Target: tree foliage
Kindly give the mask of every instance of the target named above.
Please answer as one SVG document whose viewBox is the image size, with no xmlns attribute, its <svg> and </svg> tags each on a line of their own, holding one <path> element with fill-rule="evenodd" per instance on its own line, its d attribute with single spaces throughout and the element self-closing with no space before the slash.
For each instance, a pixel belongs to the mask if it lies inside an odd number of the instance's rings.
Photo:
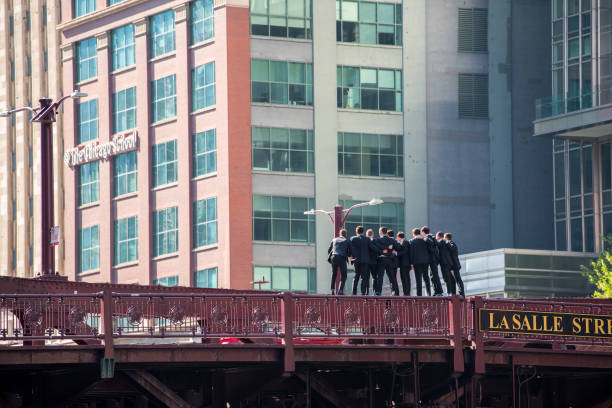
<svg viewBox="0 0 612 408">
<path fill-rule="evenodd" d="M 592 296 L 596 298 L 612 298 L 612 235 L 609 235 L 604 238 L 605 248 L 600 254 L 598 258 L 590 263 L 590 269 L 582 265 L 581 268 L 588 279 L 595 287 L 595 291 Z"/>
</svg>

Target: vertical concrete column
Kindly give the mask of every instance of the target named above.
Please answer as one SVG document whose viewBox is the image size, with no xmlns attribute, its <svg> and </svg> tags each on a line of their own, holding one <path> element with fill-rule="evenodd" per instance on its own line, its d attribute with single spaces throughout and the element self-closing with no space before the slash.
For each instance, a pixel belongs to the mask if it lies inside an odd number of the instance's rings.
<svg viewBox="0 0 612 408">
<path fill-rule="evenodd" d="M 114 216 L 112 208 L 112 160 L 99 160 L 99 193 L 100 205 L 99 209 L 100 219 L 99 227 L 100 249 L 100 275 L 104 282 L 112 282 L 112 275 L 111 270 L 114 258 Z M 90 95 L 98 98 L 98 139 L 100 143 L 108 143 L 111 139 L 111 115 L 110 108 L 111 104 L 109 80 L 110 58 L 109 33 L 104 31 L 96 36 L 97 50 L 98 79 L 96 85 L 96 95 Z M 107 185 L 111 188 L 103 188 Z"/>
<path fill-rule="evenodd" d="M 593 190 L 594 234 L 594 248 L 595 252 L 601 251 L 603 247 L 602 233 L 603 229 L 602 207 L 601 194 L 601 155 L 600 151 L 601 144 L 595 141 L 592 145 L 592 171 L 593 177 L 592 184 Z"/>
<path fill-rule="evenodd" d="M 176 133 L 179 135 L 177 145 L 179 198 L 178 219 L 178 245 L 180 263 L 182 267 L 179 272 L 179 284 L 189 286 L 193 284 L 192 258 L 191 254 L 192 246 L 192 201 L 190 139 L 191 141 L 190 116 L 190 67 L 188 51 L 189 38 L 188 31 L 188 2 L 175 8 L 176 60 L 187 62 L 182 64 L 177 64 L 176 79 L 177 111 Z"/>
<path fill-rule="evenodd" d="M 77 271 L 78 259 L 77 249 L 78 247 L 78 230 L 76 216 L 77 199 L 76 192 L 76 171 L 72 169 L 68 169 L 64 174 L 65 205 L 64 218 L 64 223 L 65 227 L 62 233 L 64 238 L 65 252 L 65 270 L 69 280 L 75 280 Z M 66 99 L 63 104 L 62 124 L 64 129 L 63 136 L 64 145 L 66 150 L 73 148 L 76 144 L 75 119 L 75 101 L 71 99 Z M 74 44 L 66 44 L 61 47 L 63 90 L 64 95 L 73 91 L 75 77 L 74 72 Z"/>
<path fill-rule="evenodd" d="M 313 25 L 313 84 L 315 176 L 315 208 L 331 211 L 338 202 L 337 159 L 337 135 L 336 72 L 337 68 L 336 55 L 336 44 L 334 40 L 336 33 L 336 17 L 335 2 L 329 1 L 312 1 Z M 333 227 L 326 216 L 317 215 L 315 219 L 316 225 L 316 254 L 317 276 L 317 292 L 328 292 L 330 285 L 330 268 L 327 262 L 327 251 L 328 245 L 334 234 Z"/>
<path fill-rule="evenodd" d="M 12 172 L 11 163 L 12 141 L 12 131 L 11 118 L 1 118 L 0 123 L 0 275 L 7 276 L 12 274 L 13 219 L 12 218 Z M 9 32 L 9 23 L 10 13 L 8 7 L 8 2 L 0 2 L 0 80 L 5 86 L 0 87 L 0 103 L 3 109 L 10 108 L 11 94 L 11 75 L 9 42 L 11 38 Z"/>
<path fill-rule="evenodd" d="M 139 267 L 144 271 L 148 271 L 147 280 L 139 283 L 146 285 L 152 283 L 153 279 L 151 275 L 151 254 L 152 250 L 151 227 L 152 223 L 150 207 L 151 189 L 150 171 L 151 167 L 151 152 L 149 119 L 150 113 L 150 71 L 148 62 L 149 48 L 147 32 L 148 28 L 148 20 L 144 18 L 135 22 L 135 38 L 136 66 L 147 67 L 143 74 L 137 76 L 136 90 L 137 110 L 137 125 L 139 133 L 139 146 L 137 155 L 138 175 L 137 183 L 138 187 L 138 203 L 139 211 L 138 215 Z"/>
</svg>

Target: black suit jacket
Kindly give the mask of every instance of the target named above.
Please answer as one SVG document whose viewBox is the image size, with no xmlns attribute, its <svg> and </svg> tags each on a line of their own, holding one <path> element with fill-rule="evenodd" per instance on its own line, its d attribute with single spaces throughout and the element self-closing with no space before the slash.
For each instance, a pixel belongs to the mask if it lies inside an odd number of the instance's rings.
<svg viewBox="0 0 612 408">
<path fill-rule="evenodd" d="M 452 241 L 448 241 L 448 246 L 451 253 L 453 262 L 452 264 L 457 270 L 461 269 L 461 265 L 458 256 L 458 248 L 455 243 L 451 240 Z"/>
<path fill-rule="evenodd" d="M 441 240 L 439 241 L 438 242 L 438 246 L 440 254 L 440 264 L 443 265 L 453 265 L 453 260 L 451 252 L 448 244 L 445 240 Z"/>
<path fill-rule="evenodd" d="M 347 238 L 343 237 L 335 237 L 330 243 L 328 250 L 328 255 L 332 256 L 335 255 L 344 256 L 342 257 L 348 258 L 351 254 L 350 242 Z"/>
<path fill-rule="evenodd" d="M 428 264 L 430 259 L 429 252 L 427 247 L 427 243 L 421 238 L 413 238 L 409 241 L 411 250 L 410 255 L 411 261 L 413 265 L 424 264 Z"/>
<path fill-rule="evenodd" d="M 380 251 L 380 255 L 377 257 L 380 259 L 395 261 L 396 256 L 391 252 L 394 250 L 398 252 L 401 250 L 399 243 L 394 239 L 387 236 L 383 236 L 376 239 L 374 243 Z M 382 252 L 386 250 L 386 254 Z"/>
<path fill-rule="evenodd" d="M 364 263 L 368 264 L 371 262 L 370 257 L 370 250 L 371 240 L 367 237 L 363 235 L 357 235 L 350 238 L 351 250 L 351 257 L 355 258 L 354 263 Z"/>
<path fill-rule="evenodd" d="M 405 239 L 404 239 L 402 243 L 400 245 L 400 251 L 398 251 L 399 265 L 402 266 L 409 266 L 412 264 L 411 259 L 410 253 L 411 249 L 409 240 Z"/>
</svg>

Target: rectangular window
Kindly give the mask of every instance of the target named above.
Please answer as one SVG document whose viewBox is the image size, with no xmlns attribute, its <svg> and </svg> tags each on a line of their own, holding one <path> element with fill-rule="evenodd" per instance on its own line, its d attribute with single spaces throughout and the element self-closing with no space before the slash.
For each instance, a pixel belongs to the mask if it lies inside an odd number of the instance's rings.
<svg viewBox="0 0 612 408">
<path fill-rule="evenodd" d="M 402 135 L 389 135 L 350 133 L 338 133 L 338 175 L 345 175 L 368 176 L 381 177 L 403 177 L 403 139 Z"/>
<path fill-rule="evenodd" d="M 291 38 L 308 39 L 312 39 L 312 27 L 311 0 L 251 0 L 250 7 L 251 34 L 254 35 Z"/>
<path fill-rule="evenodd" d="M 112 63 L 112 69 L 113 71 L 130 66 L 135 65 L 135 27 L 133 23 L 125 26 L 112 30 L 111 35 Z"/>
<path fill-rule="evenodd" d="M 94 37 L 77 42 L 76 47 L 76 71 L 77 83 L 97 76 L 97 41 L 95 37 Z"/>
<path fill-rule="evenodd" d="M 487 9 L 472 8 L 474 9 L 458 8 L 458 52 L 471 52 L 488 53 L 488 13 Z"/>
<path fill-rule="evenodd" d="M 201 200 L 193 202 L 194 225 L 193 228 L 193 242 L 194 248 L 198 248 L 217 243 L 217 201 L 215 197 Z"/>
<path fill-rule="evenodd" d="M 136 87 L 132 87 L 120 91 L 113 94 L 113 99 L 112 97 L 113 105 L 112 109 L 113 115 L 113 133 L 118 133 L 130 129 L 134 129 L 136 126 Z"/>
<path fill-rule="evenodd" d="M 177 206 L 159 210 L 154 212 L 153 217 L 153 235 L 154 257 L 174 253 L 178 251 L 178 207 Z"/>
<path fill-rule="evenodd" d="M 96 0 L 74 0 L 74 10 L 73 12 L 74 18 L 77 18 L 95 11 Z"/>
<path fill-rule="evenodd" d="M 153 16 L 152 16 L 150 20 L 151 57 L 154 58 L 173 51 L 175 50 L 175 15 L 174 10 L 169 10 Z"/>
<path fill-rule="evenodd" d="M 314 208 L 314 199 L 303 197 L 293 197 L 253 195 L 253 239 L 263 241 L 292 242 L 315 242 L 315 225 L 314 216 L 310 215 L 305 215 L 304 212 Z"/>
<path fill-rule="evenodd" d="M 82 102 L 77 104 L 77 143 L 81 144 L 98 138 L 98 99 L 93 99 L 88 101 Z"/>
<path fill-rule="evenodd" d="M 164 120 L 176 117 L 176 74 L 172 74 L 172 75 L 152 81 L 151 84 L 152 109 L 153 123 Z"/>
<path fill-rule="evenodd" d="M 251 72 L 252 102 L 291 105 L 305 105 L 312 106 L 312 63 L 305 63 L 251 59 Z"/>
<path fill-rule="evenodd" d="M 137 261 L 138 257 L 138 223 L 137 216 L 116 220 L 114 225 L 115 243 L 114 247 L 115 255 L 114 265 L 117 265 L 129 262 Z"/>
<path fill-rule="evenodd" d="M 196 44 L 205 41 L 214 37 L 214 4 L 213 0 L 195 0 L 190 3 L 190 13 L 191 19 L 190 23 L 191 33 L 191 44 Z"/>
<path fill-rule="evenodd" d="M 78 171 L 79 199 L 79 205 L 85 205 L 90 203 L 99 202 L 99 162 L 95 161 L 81 165 Z"/>
<path fill-rule="evenodd" d="M 488 74 L 459 74 L 458 79 L 458 110 L 459 118 L 467 118 L 484 119 L 488 118 Z"/>
<path fill-rule="evenodd" d="M 177 143 L 176 139 L 171 141 L 159 144 L 153 146 L 153 186 L 156 187 L 176 182 L 177 180 L 177 151 L 176 149 Z"/>
<path fill-rule="evenodd" d="M 253 170 L 273 171 L 280 172 L 314 173 L 314 144 L 313 131 L 304 129 L 269 128 L 263 127 L 252 127 L 252 162 Z"/>
<path fill-rule="evenodd" d="M 217 168 L 216 163 L 216 129 L 211 129 L 206 131 L 200 132 L 193 135 L 193 170 L 192 168 L 193 177 L 196 177 L 216 172 Z"/>
<path fill-rule="evenodd" d="M 191 72 L 192 90 L 192 111 L 196 111 L 207 107 L 215 105 L 216 101 L 215 90 L 215 65 L 214 61 L 209 63 L 193 68 Z"/>
<path fill-rule="evenodd" d="M 174 286 L 178 286 L 178 275 L 174 275 L 174 276 L 165 277 L 153 280 L 153 284 L 159 286 L 167 286 L 169 287 Z"/>
<path fill-rule="evenodd" d="M 215 266 L 214 268 L 209 268 L 194 272 L 194 286 L 204 288 L 218 288 L 218 270 Z"/>
<path fill-rule="evenodd" d="M 270 266 L 254 266 L 253 271 L 253 288 L 257 290 L 279 290 L 316 293 L 316 268 L 300 267 Z M 256 282 L 262 282 L 260 285 Z"/>
<path fill-rule="evenodd" d="M 343 0 L 336 0 L 336 38 L 338 42 L 352 42 L 368 44 L 402 45 L 402 4 L 379 3 L 367 1 Z"/>
<path fill-rule="evenodd" d="M 366 206 L 353 209 L 350 213 L 345 224 L 345 228 L 350 233 L 354 232 L 357 226 L 362 225 L 366 229 L 373 229 L 377 235 L 378 227 L 384 226 L 397 232 L 398 231 L 404 230 L 404 203 L 390 202 L 384 202 L 383 204 L 375 206 Z M 340 200 L 340 204 L 346 209 L 353 205 L 369 200 Z"/>
<path fill-rule="evenodd" d="M 99 269 L 99 258 L 100 254 L 99 241 L 99 226 L 97 225 L 79 229 L 79 272 L 95 271 Z"/>
<path fill-rule="evenodd" d="M 132 151 L 117 156 L 114 160 L 114 173 L 113 177 L 114 193 L 114 197 L 117 197 L 126 194 L 132 193 L 137 191 L 137 151 Z"/>
<path fill-rule="evenodd" d="M 337 104 L 338 108 L 347 109 L 393 111 L 402 112 L 402 71 L 397 70 L 359 67 L 337 66 Z"/>
<path fill-rule="evenodd" d="M 121 2 L 125 0 L 110 0 L 109 2 L 109 6 L 120 3 Z"/>
</svg>

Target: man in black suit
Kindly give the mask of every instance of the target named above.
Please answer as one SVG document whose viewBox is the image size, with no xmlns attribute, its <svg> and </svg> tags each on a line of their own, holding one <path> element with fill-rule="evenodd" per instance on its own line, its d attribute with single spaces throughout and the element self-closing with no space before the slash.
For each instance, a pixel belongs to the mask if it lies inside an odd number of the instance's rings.
<svg viewBox="0 0 612 408">
<path fill-rule="evenodd" d="M 452 267 L 452 257 L 447 243 L 444 238 L 444 233 L 439 231 L 436 235 L 436 240 L 437 238 L 439 252 L 440 266 L 442 274 L 442 277 L 445 282 L 448 294 L 455 294 L 454 285 L 454 280 L 450 274 L 450 270 Z"/>
<path fill-rule="evenodd" d="M 347 277 L 347 266 L 348 258 L 350 255 L 350 242 L 347 238 L 347 231 L 343 228 L 340 232 L 340 236 L 333 239 L 332 240 L 328 249 L 329 260 L 330 260 L 332 267 L 331 290 L 331 294 L 344 295 L 344 287 Z M 341 276 L 341 283 L 337 294 L 335 292 L 335 283 L 338 270 L 340 270 Z"/>
<path fill-rule="evenodd" d="M 374 246 L 369 238 L 364 235 L 364 227 L 359 225 L 356 229 L 356 235 L 350 238 L 351 259 L 355 268 L 355 276 L 353 282 L 353 287 L 352 294 L 356 296 L 359 279 L 361 279 L 361 295 L 366 295 L 369 284 L 370 246 Z"/>
<path fill-rule="evenodd" d="M 431 296 L 431 290 L 429 278 L 427 271 L 429 260 L 429 254 L 426 243 L 421 236 L 421 230 L 417 228 L 412 229 L 413 237 L 409 242 L 410 248 L 410 257 L 414 270 L 415 275 L 417 296 L 422 296 L 422 281 L 424 280 L 428 297 Z"/>
<path fill-rule="evenodd" d="M 400 251 L 398 251 L 398 257 L 400 272 L 400 278 L 402 283 L 402 287 L 404 296 L 410 296 L 411 281 L 410 280 L 411 261 L 410 256 L 410 245 L 409 241 L 405 237 L 404 232 L 398 232 L 398 241 L 400 245 Z"/>
<path fill-rule="evenodd" d="M 374 286 L 375 284 L 377 273 L 376 275 L 377 267 L 377 259 L 380 252 L 374 243 L 374 233 L 372 229 L 368 229 L 366 232 L 366 237 L 370 238 L 370 249 L 369 253 L 370 259 L 368 266 L 369 275 L 366 283 L 366 294 L 369 294 L 369 278 L 371 277 L 373 281 L 372 285 L 373 293 L 375 292 Z"/>
<path fill-rule="evenodd" d="M 421 233 L 425 242 L 426 242 L 429 255 L 429 259 L 428 264 L 430 271 L 431 280 L 433 284 L 434 288 L 434 296 L 443 296 L 443 291 L 438 271 L 439 257 L 439 250 L 435 239 L 431 233 L 430 235 L 430 230 L 428 226 L 423 226 L 421 229 Z"/>
<path fill-rule="evenodd" d="M 451 254 L 452 260 L 452 267 L 450 270 L 450 274 L 455 282 L 459 287 L 459 296 L 465 296 L 465 290 L 463 282 L 460 273 L 461 265 L 458 256 L 458 248 L 452 240 L 452 233 L 445 233 L 445 239 L 448 245 L 449 250 Z M 455 289 L 453 284 L 453 294 Z"/>
<path fill-rule="evenodd" d="M 393 237 L 393 231 L 388 231 L 384 226 L 380 230 L 381 235 L 375 242 L 375 244 L 382 253 L 378 256 L 379 263 L 378 261 L 377 279 L 375 291 L 376 295 L 380 295 L 382 291 L 384 275 L 385 271 L 392 287 L 392 294 L 399 297 L 399 289 L 396 276 L 396 254 L 401 249 L 398 243 Z"/>
</svg>

